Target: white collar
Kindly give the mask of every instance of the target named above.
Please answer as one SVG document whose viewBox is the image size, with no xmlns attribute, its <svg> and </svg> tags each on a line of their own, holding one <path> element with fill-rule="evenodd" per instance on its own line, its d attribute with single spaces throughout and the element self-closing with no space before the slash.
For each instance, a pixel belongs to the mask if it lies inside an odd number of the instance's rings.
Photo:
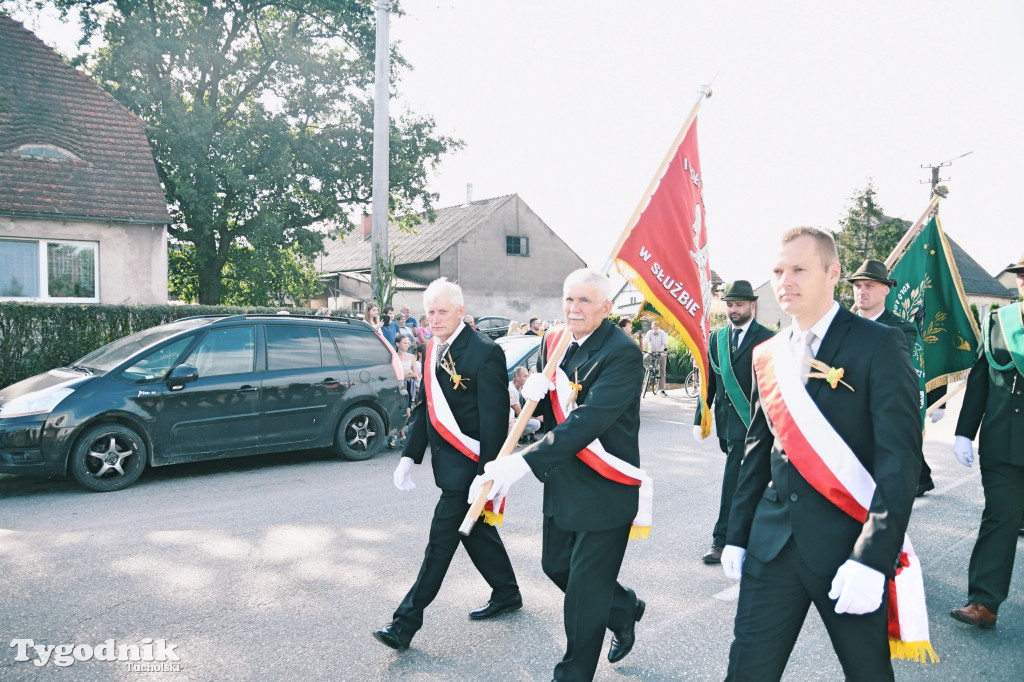
<svg viewBox="0 0 1024 682">
<path fill-rule="evenodd" d="M 731 325 L 731 331 L 740 330 L 740 336 L 742 337 L 748 330 L 754 320 L 753 315 L 746 323 L 739 327 L 734 326 L 736 325 Z"/>
<path fill-rule="evenodd" d="M 458 326 L 454 332 L 444 341 L 437 339 L 438 343 L 446 344 L 450 347 L 455 339 L 463 329 L 467 326 L 465 322 L 460 322 Z"/>
<path fill-rule="evenodd" d="M 822 340 L 827 332 L 832 322 L 839 310 L 839 302 L 833 301 L 832 305 L 826 313 L 807 330 L 813 332 L 818 342 Z M 790 338 L 793 339 L 803 333 L 799 330 L 795 322 L 790 326 L 791 334 Z"/>
<path fill-rule="evenodd" d="M 577 343 L 581 347 L 585 341 L 592 336 L 594 332 L 591 332 L 577 339 L 575 336 L 571 335 L 570 338 L 571 339 L 570 344 L 573 342 Z"/>
<path fill-rule="evenodd" d="M 875 321 L 884 314 L 886 310 L 884 306 L 883 306 L 879 312 L 875 315 L 869 318 L 863 315 L 860 316 L 865 318 L 870 320 Z M 857 312 L 860 313 L 860 311 Z"/>
</svg>

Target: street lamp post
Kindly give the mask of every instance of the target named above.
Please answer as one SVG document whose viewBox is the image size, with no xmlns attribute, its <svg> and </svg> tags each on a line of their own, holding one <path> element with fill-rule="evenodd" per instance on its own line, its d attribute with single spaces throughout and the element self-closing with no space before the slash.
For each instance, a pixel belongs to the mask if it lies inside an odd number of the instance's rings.
<svg viewBox="0 0 1024 682">
<path fill-rule="evenodd" d="M 381 278 L 391 276 L 388 271 L 381 272 L 381 265 L 386 267 L 390 261 L 388 256 L 389 166 L 389 41 L 390 1 L 378 0 L 376 21 L 375 83 L 372 185 L 371 259 L 371 287 L 374 300 L 383 306 L 384 302 L 380 300 L 383 290 Z"/>
</svg>

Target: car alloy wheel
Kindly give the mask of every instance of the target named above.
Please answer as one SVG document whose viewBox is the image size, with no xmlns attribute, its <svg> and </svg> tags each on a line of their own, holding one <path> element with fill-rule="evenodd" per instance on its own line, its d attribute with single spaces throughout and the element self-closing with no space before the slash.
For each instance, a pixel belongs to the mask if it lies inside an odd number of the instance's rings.
<svg viewBox="0 0 1024 682">
<path fill-rule="evenodd" d="M 387 439 L 387 435 L 382 418 L 373 408 L 366 406 L 357 406 L 346 413 L 342 418 L 337 429 L 335 441 L 335 450 L 338 455 L 350 460 L 361 461 L 371 458 L 380 450 Z"/>
<path fill-rule="evenodd" d="M 90 490 L 104 492 L 120 490 L 134 483 L 142 473 L 146 465 L 147 453 L 143 439 L 132 429 L 120 424 L 101 424 L 87 430 L 77 441 L 70 455 L 69 470 L 76 481 Z"/>
</svg>

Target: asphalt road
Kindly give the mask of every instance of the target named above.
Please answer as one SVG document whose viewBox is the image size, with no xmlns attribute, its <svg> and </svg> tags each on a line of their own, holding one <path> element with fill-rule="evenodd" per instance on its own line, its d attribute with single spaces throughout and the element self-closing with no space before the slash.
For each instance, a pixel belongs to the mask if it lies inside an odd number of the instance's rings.
<svg viewBox="0 0 1024 682">
<path fill-rule="evenodd" d="M 388 451 L 367 462 L 344 462 L 321 451 L 147 470 L 138 484 L 120 493 L 89 494 L 70 481 L 0 476 L 0 680 L 475 680 L 547 680 L 564 647 L 560 594 L 540 571 L 540 484 L 529 477 L 514 486 L 503 532 L 526 601 L 523 610 L 484 622 L 469 621 L 467 612 L 486 603 L 488 588 L 461 550 L 411 649 L 398 654 L 371 639 L 371 631 L 384 625 L 416 575 L 437 493 L 428 466 L 415 468 L 416 491 L 400 494 L 390 483 L 398 453 Z M 648 602 L 633 652 L 616 666 L 600 662 L 597 680 L 711 680 L 724 678 L 738 586 L 701 562 L 716 515 L 723 459 L 716 443 L 694 444 L 690 434 L 694 403 L 677 389 L 666 397 L 648 397 L 643 401 L 642 463 L 656 481 L 655 529 L 648 541 L 632 541 L 619 578 Z M 942 659 L 936 664 L 894 662 L 898 680 L 1024 680 L 1024 586 L 1018 570 L 995 631 L 979 631 L 953 621 L 947 612 L 965 601 L 968 561 L 984 504 L 978 469 L 963 469 L 952 457 L 950 445 L 959 402 L 956 398 L 945 420 L 929 428 L 925 448 L 938 488 L 916 503 L 909 533 L 924 564 L 933 645 Z M 52 658 L 44 667 L 16 659 L 18 638 L 48 645 L 148 644 L 144 639 L 163 640 L 179 658 L 174 671 L 141 672 L 120 661 L 87 660 L 59 668 Z M 784 680 L 843 679 L 820 619 L 812 611 L 790 660 Z"/>
</svg>

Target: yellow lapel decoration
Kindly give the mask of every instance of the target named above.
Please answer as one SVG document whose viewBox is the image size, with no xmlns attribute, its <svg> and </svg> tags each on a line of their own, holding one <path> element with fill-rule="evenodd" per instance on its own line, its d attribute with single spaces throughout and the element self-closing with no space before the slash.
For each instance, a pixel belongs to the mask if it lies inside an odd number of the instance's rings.
<svg viewBox="0 0 1024 682">
<path fill-rule="evenodd" d="M 855 390 L 849 384 L 842 380 L 845 371 L 844 368 L 834 368 L 819 360 L 811 358 L 808 361 L 812 368 L 819 370 L 817 373 L 812 372 L 808 374 L 808 378 L 820 378 L 826 380 L 833 390 L 841 383 L 852 391 Z"/>
<path fill-rule="evenodd" d="M 572 379 L 569 384 L 571 390 L 570 395 L 570 402 L 575 404 L 576 398 L 578 394 L 582 389 L 582 385 L 578 381 L 578 367 L 574 371 L 573 381 Z"/>
<path fill-rule="evenodd" d="M 448 373 L 452 381 L 454 389 L 466 389 L 468 388 L 466 384 L 470 379 L 457 373 L 453 360 L 450 355 L 446 355 L 441 361 L 440 366 L 444 371 Z"/>
</svg>

